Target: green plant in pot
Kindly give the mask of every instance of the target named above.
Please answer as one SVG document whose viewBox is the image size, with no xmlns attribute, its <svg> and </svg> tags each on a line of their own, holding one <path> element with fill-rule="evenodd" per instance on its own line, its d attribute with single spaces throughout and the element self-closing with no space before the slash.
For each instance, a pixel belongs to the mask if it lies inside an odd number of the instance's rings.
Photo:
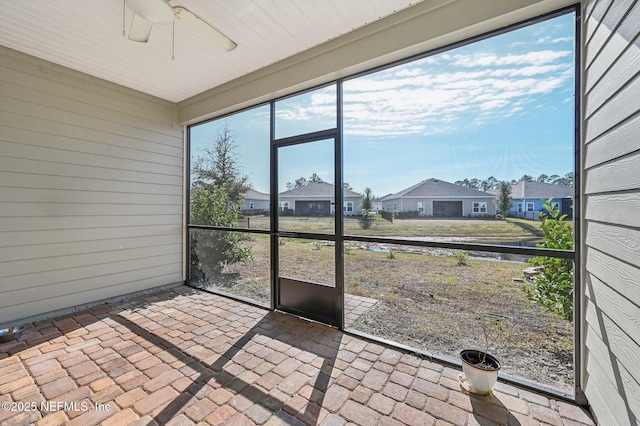
<svg viewBox="0 0 640 426">
<path fill-rule="evenodd" d="M 486 395 L 491 392 L 497 380 L 499 371 L 501 367 L 500 361 L 492 355 L 488 354 L 489 345 L 494 340 L 500 337 L 503 331 L 503 325 L 501 320 L 509 318 L 501 315 L 485 315 L 477 319 L 482 328 L 484 339 L 484 350 L 470 349 L 461 350 L 460 355 L 462 362 L 463 373 L 459 374 L 459 380 L 463 388 L 471 393 L 482 395 Z"/>
</svg>

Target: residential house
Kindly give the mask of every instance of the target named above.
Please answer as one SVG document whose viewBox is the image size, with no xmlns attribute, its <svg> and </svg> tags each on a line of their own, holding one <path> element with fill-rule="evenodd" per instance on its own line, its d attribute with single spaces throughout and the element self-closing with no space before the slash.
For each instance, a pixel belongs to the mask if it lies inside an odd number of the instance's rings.
<svg viewBox="0 0 640 426">
<path fill-rule="evenodd" d="M 283 214 L 311 216 L 329 216 L 334 214 L 335 198 L 335 186 L 326 182 L 314 183 L 309 184 L 291 189 L 280 193 L 278 200 L 278 208 Z M 356 216 L 361 214 L 361 203 L 362 195 L 350 190 L 345 189 L 343 193 L 343 211 L 345 216 Z"/>
<path fill-rule="evenodd" d="M 417 216 L 454 217 L 485 216 L 494 216 L 496 212 L 495 203 L 495 195 L 433 178 L 420 182 L 395 194 L 388 195 L 382 198 L 382 207 L 383 211 L 402 212 L 417 212 Z"/>
<path fill-rule="evenodd" d="M 562 214 L 567 214 L 568 218 L 573 218 L 573 200 L 574 188 L 566 186 L 532 181 L 521 181 L 511 187 L 512 189 L 511 193 L 512 201 L 511 208 L 508 215 L 512 217 L 518 217 L 530 219 L 537 219 L 541 213 L 545 212 L 543 206 L 546 201 L 551 198 L 551 205 L 557 207 Z"/>
<path fill-rule="evenodd" d="M 245 193 L 243 197 L 243 201 L 241 207 L 241 213 L 246 215 L 262 213 L 268 212 L 269 210 L 270 197 L 269 194 L 257 191 L 251 188 Z"/>
</svg>

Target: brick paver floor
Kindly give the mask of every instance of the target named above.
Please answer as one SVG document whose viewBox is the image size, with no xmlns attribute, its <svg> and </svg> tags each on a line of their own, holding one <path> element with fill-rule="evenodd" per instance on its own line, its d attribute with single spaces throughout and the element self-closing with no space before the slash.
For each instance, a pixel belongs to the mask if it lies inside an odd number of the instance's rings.
<svg viewBox="0 0 640 426">
<path fill-rule="evenodd" d="M 0 344 L 0 425 L 154 425 L 219 425 L 295 425 L 302 424 L 349 425 L 571 425 L 593 424 L 584 411 L 573 405 L 500 383 L 492 396 L 476 397 L 463 393 L 457 380 L 459 371 L 376 343 L 369 342 L 322 325 L 185 287 L 180 288 L 30 324 L 19 341 Z"/>
<path fill-rule="evenodd" d="M 351 324 L 357 320 L 365 313 L 372 308 L 378 303 L 377 299 L 370 298 L 351 294 L 345 294 L 344 301 L 345 323 L 345 328 L 348 328 Z"/>
</svg>

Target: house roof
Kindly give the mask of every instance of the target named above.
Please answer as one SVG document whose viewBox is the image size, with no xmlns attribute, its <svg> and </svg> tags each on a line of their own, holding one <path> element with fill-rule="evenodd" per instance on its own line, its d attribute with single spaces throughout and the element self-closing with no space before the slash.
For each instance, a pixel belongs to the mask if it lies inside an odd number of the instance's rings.
<svg viewBox="0 0 640 426">
<path fill-rule="evenodd" d="M 280 193 L 280 197 L 325 197 L 323 198 L 333 197 L 335 193 L 334 185 L 324 182 L 319 183 L 312 183 L 286 191 Z M 344 189 L 344 197 L 361 197 L 361 194 L 355 192 L 347 189 Z"/>
<path fill-rule="evenodd" d="M 537 199 L 560 198 L 570 198 L 574 193 L 574 188 L 566 186 L 532 181 L 521 181 L 512 186 L 512 191 L 511 195 L 513 199 Z"/>
<path fill-rule="evenodd" d="M 253 189 L 248 189 L 250 190 L 246 191 L 243 198 L 246 200 L 270 201 L 270 197 L 269 194 L 264 193 L 257 191 Z"/>
<path fill-rule="evenodd" d="M 495 195 L 485 192 L 447 182 L 435 178 L 431 178 L 422 181 L 397 193 L 386 196 L 382 199 L 386 200 L 410 197 L 481 197 L 494 198 Z"/>
</svg>

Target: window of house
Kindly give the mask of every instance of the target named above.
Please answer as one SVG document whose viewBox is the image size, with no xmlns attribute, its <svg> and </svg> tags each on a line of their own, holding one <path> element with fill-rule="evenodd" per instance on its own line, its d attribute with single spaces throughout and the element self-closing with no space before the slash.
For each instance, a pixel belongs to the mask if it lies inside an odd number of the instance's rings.
<svg viewBox="0 0 640 426">
<path fill-rule="evenodd" d="M 420 213 L 424 213 L 424 202 L 418 202 L 417 205 L 417 211 Z"/>
<path fill-rule="evenodd" d="M 344 203 L 344 205 L 343 209 L 345 213 L 349 213 L 353 212 L 353 203 L 352 201 L 348 201 Z"/>
<path fill-rule="evenodd" d="M 527 202 L 526 205 L 527 212 L 533 212 L 534 210 L 534 203 L 532 202 Z"/>
<path fill-rule="evenodd" d="M 487 211 L 487 203 L 485 202 L 473 202 L 473 213 L 486 213 Z"/>
<path fill-rule="evenodd" d="M 522 213 L 523 211 L 523 205 L 522 203 L 518 203 L 517 206 L 517 211 L 518 213 Z"/>
</svg>

